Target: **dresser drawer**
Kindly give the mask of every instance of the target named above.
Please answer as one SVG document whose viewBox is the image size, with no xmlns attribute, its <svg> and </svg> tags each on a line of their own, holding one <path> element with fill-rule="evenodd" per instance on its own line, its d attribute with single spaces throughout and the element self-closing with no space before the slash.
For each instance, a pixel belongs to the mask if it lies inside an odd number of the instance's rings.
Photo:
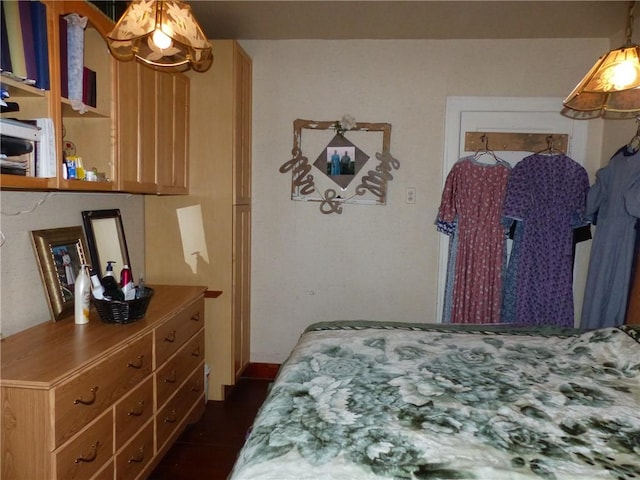
<svg viewBox="0 0 640 480">
<path fill-rule="evenodd" d="M 161 450 L 164 445 L 174 432 L 180 425 L 196 402 L 203 402 L 204 388 L 204 364 L 202 363 L 193 373 L 187 381 L 156 415 L 156 427 L 157 449 Z"/>
<path fill-rule="evenodd" d="M 102 469 L 96 476 L 91 479 L 93 480 L 113 480 L 114 474 L 114 462 L 112 459 L 107 465 L 107 466 Z"/>
<path fill-rule="evenodd" d="M 204 329 L 202 329 L 178 351 L 179 352 L 161 367 L 156 374 L 157 405 L 159 409 L 183 382 L 191 375 L 193 371 L 204 359 Z"/>
<path fill-rule="evenodd" d="M 168 358 L 181 348 L 184 343 L 195 333 L 204 326 L 204 300 L 202 299 L 188 306 L 174 317 L 155 329 L 155 338 L 156 368 L 160 367 Z"/>
<path fill-rule="evenodd" d="M 116 457 L 116 479 L 121 480 L 131 480 L 136 478 L 145 468 L 154 456 L 154 424 L 151 420 L 133 439 Z"/>
<path fill-rule="evenodd" d="M 80 430 L 93 419 L 98 416 L 149 375 L 152 370 L 152 334 L 147 334 L 100 362 L 88 368 L 72 380 L 54 389 L 55 421 L 55 442 L 56 448 Z"/>
<path fill-rule="evenodd" d="M 88 479 L 98 472 L 101 468 L 113 456 L 113 410 L 109 410 L 77 437 L 53 453 L 57 480 L 73 480 Z"/>
<path fill-rule="evenodd" d="M 116 404 L 115 411 L 115 419 L 116 451 L 125 444 L 152 416 L 154 411 L 153 394 L 153 377 L 151 376 L 136 388 L 123 399 Z"/>
</svg>

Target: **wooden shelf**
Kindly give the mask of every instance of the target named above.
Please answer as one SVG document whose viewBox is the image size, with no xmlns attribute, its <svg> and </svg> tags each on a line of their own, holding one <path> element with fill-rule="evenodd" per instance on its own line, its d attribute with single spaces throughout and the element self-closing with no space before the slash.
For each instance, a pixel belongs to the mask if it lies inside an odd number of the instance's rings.
<svg viewBox="0 0 640 480">
<path fill-rule="evenodd" d="M 56 178 L 42 178 L 27 176 L 4 174 L 0 174 L 0 186 L 4 189 L 14 189 L 37 190 L 44 190 L 55 189 L 57 180 Z"/>
<path fill-rule="evenodd" d="M 109 112 L 104 112 L 97 109 L 93 107 L 86 105 L 86 112 L 82 113 L 72 108 L 71 102 L 72 101 L 66 98 L 61 98 L 62 106 L 63 117 L 85 117 L 105 118 L 109 119 L 110 117 Z"/>
<path fill-rule="evenodd" d="M 20 97 L 45 97 L 46 91 L 25 83 L 4 73 L 0 77 L 0 82 L 9 93 L 11 98 Z"/>
</svg>

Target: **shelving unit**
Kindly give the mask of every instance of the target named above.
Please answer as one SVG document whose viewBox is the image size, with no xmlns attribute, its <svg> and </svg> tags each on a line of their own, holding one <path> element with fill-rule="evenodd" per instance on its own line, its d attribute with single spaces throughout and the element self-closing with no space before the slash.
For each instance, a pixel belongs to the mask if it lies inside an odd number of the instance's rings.
<svg viewBox="0 0 640 480">
<path fill-rule="evenodd" d="M 98 192 L 126 192 L 152 194 L 188 194 L 189 78 L 183 74 L 156 72 L 133 62 L 127 63 L 117 62 L 110 54 L 105 38 L 114 26 L 113 21 L 95 6 L 82 0 L 41 0 L 46 8 L 50 90 L 41 90 L 4 75 L 0 77 L 2 84 L 10 93 L 10 101 L 19 102 L 21 111 L 2 115 L 19 119 L 52 118 L 56 137 L 57 174 L 55 178 L 24 177 L 17 175 L 0 175 L 0 188 L 4 190 L 50 190 Z M 62 96 L 62 77 L 60 27 L 60 18 L 72 13 L 88 18 L 84 33 L 84 66 L 96 73 L 96 107 L 85 106 L 82 113 L 74 109 L 71 100 Z M 75 155 L 82 158 L 85 170 L 95 169 L 106 181 L 88 181 L 64 178 L 63 153 L 70 141 L 75 148 Z"/>
</svg>

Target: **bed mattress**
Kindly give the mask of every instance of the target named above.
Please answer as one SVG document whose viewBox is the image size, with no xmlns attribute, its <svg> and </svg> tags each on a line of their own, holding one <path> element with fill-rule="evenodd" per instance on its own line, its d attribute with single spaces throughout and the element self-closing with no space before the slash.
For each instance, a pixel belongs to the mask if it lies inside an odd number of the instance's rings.
<svg viewBox="0 0 640 480">
<path fill-rule="evenodd" d="M 229 479 L 235 480 L 484 479 L 488 480 L 547 479 L 640 479 L 640 331 L 629 326 L 591 331 L 367 322 L 327 322 L 313 325 L 306 330 L 282 367 L 257 418 Z"/>
</svg>

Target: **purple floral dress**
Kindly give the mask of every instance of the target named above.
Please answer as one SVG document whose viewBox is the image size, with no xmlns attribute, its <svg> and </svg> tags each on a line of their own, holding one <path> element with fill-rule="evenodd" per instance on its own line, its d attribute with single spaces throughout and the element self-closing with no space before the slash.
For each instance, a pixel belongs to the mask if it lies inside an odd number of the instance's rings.
<svg viewBox="0 0 640 480">
<path fill-rule="evenodd" d="M 573 280 L 573 229 L 584 225 L 584 215 L 586 196 L 589 186 L 588 174 L 582 166 L 564 154 L 552 155 L 535 154 L 525 158 L 514 167 L 508 182 L 503 215 L 510 219 L 519 221 L 504 286 L 505 303 L 512 302 L 504 307 L 503 322 L 532 325 L 553 325 L 567 327 L 574 327 Z"/>
</svg>

